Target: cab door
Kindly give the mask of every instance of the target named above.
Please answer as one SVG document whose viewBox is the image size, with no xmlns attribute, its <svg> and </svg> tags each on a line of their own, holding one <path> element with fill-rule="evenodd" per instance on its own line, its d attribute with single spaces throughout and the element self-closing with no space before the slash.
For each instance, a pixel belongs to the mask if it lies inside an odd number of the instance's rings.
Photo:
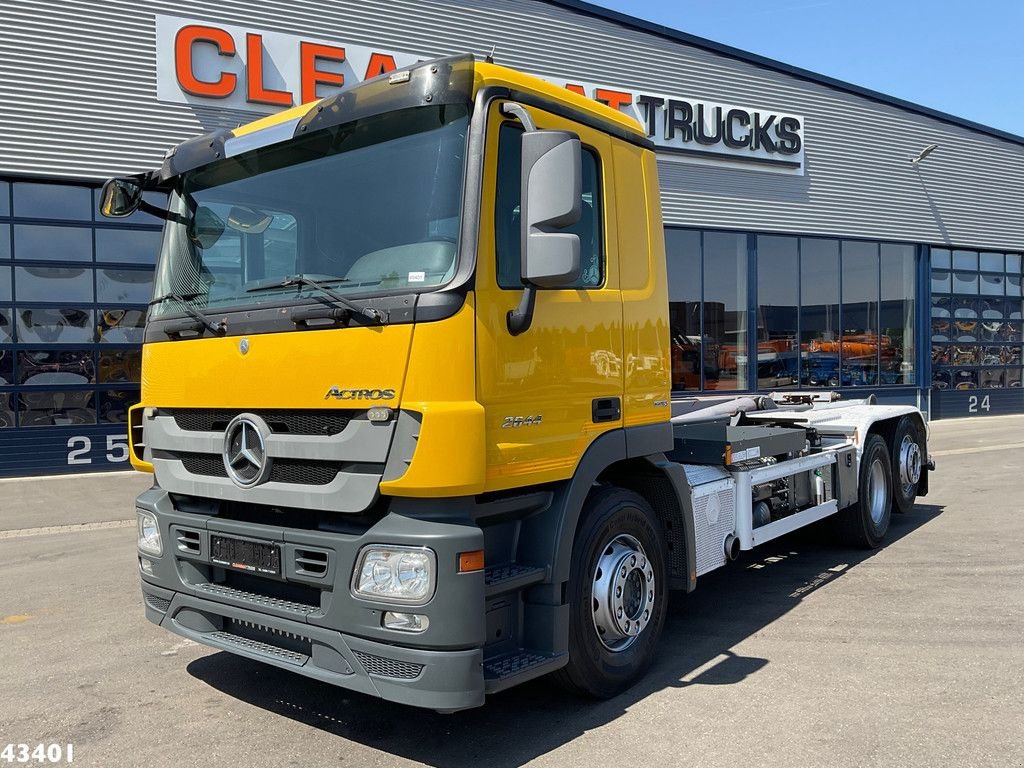
<svg viewBox="0 0 1024 768">
<path fill-rule="evenodd" d="M 538 289 L 531 328 L 516 337 L 507 330 L 507 313 L 517 306 L 522 296 L 519 205 L 520 201 L 520 123 L 499 113 L 500 104 L 494 103 L 489 112 L 477 276 L 477 321 L 478 397 L 486 413 L 487 491 L 570 478 L 580 457 L 599 434 L 622 427 L 623 361 L 622 310 L 619 280 L 611 141 L 604 133 L 533 107 L 527 108 L 538 128 L 569 130 L 579 135 L 583 149 L 582 218 L 569 230 L 579 235 L 581 243 L 581 276 L 570 289 Z"/>
</svg>

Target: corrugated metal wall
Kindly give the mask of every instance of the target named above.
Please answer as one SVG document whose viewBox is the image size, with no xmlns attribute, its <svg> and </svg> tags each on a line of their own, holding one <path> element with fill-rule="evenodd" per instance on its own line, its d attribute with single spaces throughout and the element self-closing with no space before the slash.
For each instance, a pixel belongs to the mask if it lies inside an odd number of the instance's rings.
<svg viewBox="0 0 1024 768">
<path fill-rule="evenodd" d="M 664 161 L 661 165 L 665 220 L 681 225 L 824 234 L 1024 250 L 1024 146 L 563 8 L 538 0 L 248 0 L 4 0 L 0 5 L 0 172 L 96 178 L 155 166 L 168 146 L 204 130 L 246 122 L 252 115 L 156 102 L 154 13 L 177 15 L 427 54 L 484 53 L 497 44 L 497 61 L 537 73 L 798 113 L 805 117 L 806 175 L 802 177 Z M 941 147 L 916 170 L 908 160 L 931 142 Z"/>
</svg>

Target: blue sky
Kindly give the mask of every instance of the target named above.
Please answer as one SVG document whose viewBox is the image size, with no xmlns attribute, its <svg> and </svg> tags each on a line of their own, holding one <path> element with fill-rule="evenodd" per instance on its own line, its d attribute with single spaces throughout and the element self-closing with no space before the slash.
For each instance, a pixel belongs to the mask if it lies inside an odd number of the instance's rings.
<svg viewBox="0 0 1024 768">
<path fill-rule="evenodd" d="M 731 0 L 711 3 L 706 0 L 593 0 L 599 5 L 872 89 L 1024 136 L 1024 0 L 975 0 L 968 2 L 909 0 Z"/>
</svg>

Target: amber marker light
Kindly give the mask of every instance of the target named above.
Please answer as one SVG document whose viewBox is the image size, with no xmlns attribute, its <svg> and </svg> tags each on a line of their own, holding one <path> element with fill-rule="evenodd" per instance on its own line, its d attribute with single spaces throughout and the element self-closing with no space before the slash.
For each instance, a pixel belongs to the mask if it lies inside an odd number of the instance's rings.
<svg viewBox="0 0 1024 768">
<path fill-rule="evenodd" d="M 458 554 L 458 572 L 461 573 L 480 571 L 484 569 L 484 550 L 475 550 L 473 551 L 463 552 Z"/>
</svg>

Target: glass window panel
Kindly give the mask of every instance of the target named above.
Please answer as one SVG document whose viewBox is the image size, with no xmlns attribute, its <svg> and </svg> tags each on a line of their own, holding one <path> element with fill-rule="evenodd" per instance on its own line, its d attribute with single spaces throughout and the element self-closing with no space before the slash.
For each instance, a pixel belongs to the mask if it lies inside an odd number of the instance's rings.
<svg viewBox="0 0 1024 768">
<path fill-rule="evenodd" d="M 14 352 L 9 348 L 0 348 L 0 385 L 7 386 L 14 384 L 14 373 L 13 366 Z"/>
<path fill-rule="evenodd" d="M 798 329 L 799 307 L 799 284 L 792 277 L 799 273 L 798 239 L 793 237 L 757 236 L 757 298 L 758 304 L 757 325 L 757 370 L 758 388 L 772 389 L 796 386 L 799 379 L 799 352 Z"/>
<path fill-rule="evenodd" d="M 980 270 L 985 271 L 1005 272 L 1005 262 L 1003 253 L 991 252 L 982 252 L 980 255 Z"/>
<path fill-rule="evenodd" d="M 951 293 L 952 285 L 952 273 L 945 270 L 933 270 L 931 274 L 931 290 L 932 294 L 947 294 Z"/>
<path fill-rule="evenodd" d="M 1022 386 L 1022 373 L 1021 369 L 1009 368 L 1006 373 L 1006 386 L 1012 388 L 1018 388 Z"/>
<path fill-rule="evenodd" d="M 18 394 L 18 418 L 20 427 L 70 426 L 96 423 L 95 391 L 25 391 Z"/>
<path fill-rule="evenodd" d="M 98 310 L 99 323 L 98 328 L 101 342 L 118 343 L 142 343 L 145 321 L 145 310 L 139 309 L 131 309 L 112 308 Z"/>
<path fill-rule="evenodd" d="M 1020 300 L 1014 299 L 1008 299 L 1004 305 L 1004 316 L 1008 319 L 1022 319 L 1022 304 Z"/>
<path fill-rule="evenodd" d="M 15 420 L 14 405 L 15 395 L 11 393 L 0 392 L 0 429 L 5 428 L 11 428 L 15 426 Z M 0 359 L 0 368 L 1 370 L 4 362 Z"/>
<path fill-rule="evenodd" d="M 154 264 L 160 248 L 161 232 L 155 231 L 120 229 L 103 229 L 97 228 L 95 233 L 96 237 L 96 260 L 102 262 L 137 263 Z M 290 263 L 294 264 L 294 257 Z"/>
<path fill-rule="evenodd" d="M 983 388 L 1003 388 L 1006 386 L 1005 369 L 999 368 L 983 368 L 980 373 L 979 387 Z"/>
<path fill-rule="evenodd" d="M 65 350 L 38 349 L 18 352 L 18 382 L 24 385 L 58 385 L 62 386 L 94 384 L 96 379 L 92 353 L 89 349 Z"/>
<path fill-rule="evenodd" d="M 1004 285 L 1006 281 L 1005 275 L 983 274 L 980 277 L 980 291 L 981 295 L 994 296 L 1000 296 L 1004 295 Z"/>
<path fill-rule="evenodd" d="M 23 343 L 89 343 L 93 341 L 95 333 L 92 310 L 74 309 L 41 308 L 23 309 L 19 308 L 16 314 L 18 333 L 18 342 Z"/>
<path fill-rule="evenodd" d="M 747 236 L 743 234 L 705 232 L 703 243 L 704 303 L 703 308 L 703 322 L 705 341 L 713 351 L 717 366 L 705 375 L 705 390 L 732 390 L 749 388 L 747 341 L 747 279 L 748 261 Z"/>
<path fill-rule="evenodd" d="M 1021 254 L 1006 254 L 1006 272 L 1009 274 L 1021 274 Z"/>
<path fill-rule="evenodd" d="M 882 272 L 880 314 L 880 384 L 912 384 L 916 382 L 915 372 L 916 346 L 915 330 L 916 316 L 916 248 L 911 245 L 882 244 L 880 251 Z M 932 310 L 934 316 L 935 309 L 934 302 Z"/>
<path fill-rule="evenodd" d="M 22 261 L 31 260 L 92 261 L 92 230 L 88 228 L 29 225 L 15 225 L 14 250 L 15 259 Z"/>
<path fill-rule="evenodd" d="M 669 316 L 672 344 L 671 349 L 672 389 L 678 391 L 700 390 L 702 367 L 706 376 L 711 372 L 717 373 L 717 362 L 712 355 L 709 361 L 708 355 L 712 346 L 701 344 L 701 232 L 669 228 L 665 230 L 669 295 Z"/>
<path fill-rule="evenodd" d="M 931 248 L 930 252 L 931 258 L 931 269 L 949 269 L 952 267 L 951 250 L 940 248 Z"/>
<path fill-rule="evenodd" d="M 952 257 L 954 270 L 978 270 L 978 253 L 975 251 L 959 250 L 954 250 Z"/>
<path fill-rule="evenodd" d="M 934 318 L 948 318 L 951 314 L 951 299 L 948 297 L 937 297 L 933 296 L 931 300 L 931 316 Z"/>
<path fill-rule="evenodd" d="M 1003 319 L 1005 310 L 1005 303 L 999 299 L 993 298 L 993 299 L 980 300 L 979 313 L 982 320 L 999 320 Z"/>
<path fill-rule="evenodd" d="M 844 240 L 842 248 L 842 335 L 841 343 L 842 386 L 878 385 L 878 366 L 880 339 L 878 324 L 879 280 L 879 250 L 877 244 Z"/>
<path fill-rule="evenodd" d="M 980 351 L 980 361 L 983 366 L 998 366 L 1003 365 L 1007 362 L 1004 356 L 1004 351 L 1007 347 L 995 345 L 983 346 Z"/>
<path fill-rule="evenodd" d="M 951 332 L 951 321 L 947 318 L 941 317 L 931 319 L 931 340 L 937 342 L 944 342 L 949 340 Z"/>
<path fill-rule="evenodd" d="M 979 290 L 978 274 L 974 272 L 963 272 L 957 271 L 953 273 L 953 283 L 952 287 L 954 293 L 973 294 L 977 294 Z"/>
<path fill-rule="evenodd" d="M 978 371 L 975 369 L 954 369 L 952 372 L 952 387 L 958 390 L 967 390 L 976 389 L 978 385 Z"/>
<path fill-rule="evenodd" d="M 91 188 L 58 184 L 48 184 L 24 182 L 15 182 L 14 187 L 14 215 L 18 217 L 77 220 L 88 221 L 92 219 L 93 201 Z"/>
<path fill-rule="evenodd" d="M 139 402 L 139 390 L 129 389 L 131 390 L 121 390 L 101 391 L 99 401 L 99 423 L 127 423 L 129 407 Z"/>
<path fill-rule="evenodd" d="M 48 302 L 56 299 L 67 302 L 85 301 L 90 303 L 93 299 L 93 270 L 89 268 L 55 267 L 16 267 L 15 272 L 15 281 L 19 301 L 35 301 Z"/>
<path fill-rule="evenodd" d="M 105 384 L 139 383 L 141 374 L 141 350 L 137 349 L 131 350 L 113 350 L 108 348 L 101 352 L 99 358 L 99 382 Z"/>
<path fill-rule="evenodd" d="M 1005 285 L 1006 296 L 1022 296 L 1021 284 L 1022 286 L 1021 277 L 1017 276 L 1008 276 Z"/>
<path fill-rule="evenodd" d="M 5 343 L 11 343 L 13 339 L 12 310 L 8 309 L 0 309 L 0 344 Z"/>
<path fill-rule="evenodd" d="M 10 302 L 13 296 L 12 289 L 12 271 L 10 267 L 0 266 L 0 302 Z"/>
<path fill-rule="evenodd" d="M 153 270 L 97 269 L 97 301 L 105 302 L 143 304 L 151 298 Z"/>
<path fill-rule="evenodd" d="M 11 258 L 10 235 L 10 224 L 0 224 L 0 259 L 6 260 Z"/>
<path fill-rule="evenodd" d="M 802 301 L 800 319 L 802 360 L 800 377 L 802 386 L 831 388 L 839 386 L 839 244 L 837 240 L 802 238 L 800 242 L 800 277 Z"/>
<path fill-rule="evenodd" d="M 10 199 L 9 184 L 6 182 L 0 181 L 0 216 L 10 216 Z"/>
</svg>

